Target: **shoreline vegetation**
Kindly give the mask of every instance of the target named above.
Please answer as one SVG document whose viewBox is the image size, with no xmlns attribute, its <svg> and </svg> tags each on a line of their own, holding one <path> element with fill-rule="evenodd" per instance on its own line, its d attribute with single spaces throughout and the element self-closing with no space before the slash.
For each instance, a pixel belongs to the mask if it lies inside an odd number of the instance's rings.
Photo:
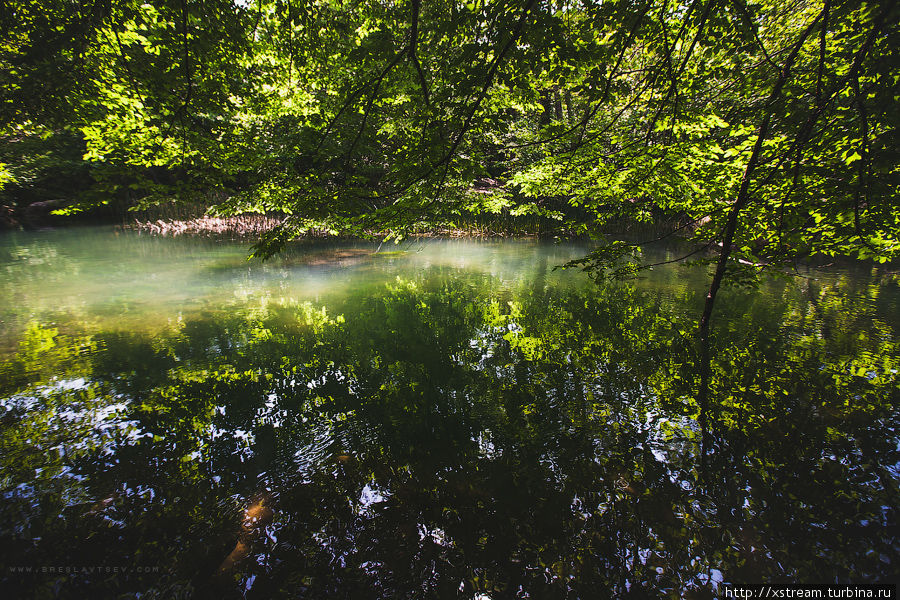
<svg viewBox="0 0 900 600">
<path fill-rule="evenodd" d="M 130 223 L 125 223 L 124 228 L 154 235 L 175 237 L 185 235 L 217 237 L 221 236 L 242 239 L 252 239 L 271 230 L 282 222 L 280 217 L 268 215 L 253 214 L 224 217 L 204 216 L 184 219 L 162 218 L 154 220 L 136 219 Z M 413 228 L 408 235 L 414 237 L 540 237 L 547 234 L 560 232 L 543 232 L 522 227 L 511 229 L 474 223 L 461 223 L 452 225 L 433 225 L 425 224 Z M 360 237 L 322 227 L 309 229 L 298 239 L 348 239 Z M 369 232 L 372 237 L 383 237 L 389 233 L 388 232 Z"/>
<path fill-rule="evenodd" d="M 65 214 L 50 211 L 70 203 L 58 199 L 51 205 L 41 202 L 38 210 L 21 210 L 6 221 L 0 221 L 0 231 L 29 230 L 48 230 L 75 226 L 109 224 L 127 230 L 167 237 L 192 236 L 255 241 L 282 223 L 288 215 L 281 213 L 248 213 L 226 216 L 215 215 L 215 206 L 204 202 L 178 201 L 163 202 L 139 208 L 132 206 L 101 207 Z M 597 227 L 571 227 L 579 220 L 571 215 L 558 219 L 533 214 L 516 216 L 503 212 L 487 214 L 460 215 L 451 219 L 418 222 L 405 228 L 403 236 L 418 238 L 495 238 L 588 239 L 600 236 L 619 235 L 656 237 L 660 231 L 681 231 L 679 238 L 689 238 L 694 229 L 685 215 L 674 215 L 658 209 L 650 219 L 617 218 Z M 308 228 L 297 240 L 320 240 L 383 239 L 397 232 L 389 230 L 342 231 L 323 224 Z"/>
<path fill-rule="evenodd" d="M 243 240 L 255 240 L 281 223 L 283 216 L 256 214 L 246 214 L 226 217 L 220 217 L 207 215 L 182 218 L 166 217 L 154 218 L 136 218 L 121 225 L 125 229 L 167 237 L 190 236 L 224 238 Z M 413 226 L 405 232 L 404 237 L 423 238 L 508 238 L 563 239 L 571 240 L 592 238 L 588 232 L 577 232 L 558 223 L 537 219 L 508 219 L 499 217 L 488 222 L 482 222 L 478 219 L 463 219 L 448 223 L 421 223 Z M 362 235 L 338 231 L 324 226 L 310 228 L 296 241 L 322 239 L 382 239 L 390 235 L 390 231 L 367 231 Z M 635 221 L 621 222 L 617 228 L 606 228 L 593 232 L 598 235 L 654 233 L 661 227 L 672 228 L 671 222 L 666 219 L 657 219 L 652 222 L 644 223 Z"/>
<path fill-rule="evenodd" d="M 585 231 L 577 232 L 567 228 L 562 223 L 535 217 L 512 217 L 500 214 L 489 220 L 483 217 L 463 218 L 451 223 L 419 223 L 404 233 L 405 238 L 421 239 L 436 238 L 463 239 L 516 238 L 554 240 L 585 240 L 608 237 L 630 241 L 643 240 L 650 244 L 666 240 L 685 249 L 684 243 L 695 249 L 691 242 L 692 229 L 682 216 L 658 215 L 647 221 L 622 218 L 592 232 Z M 247 214 L 228 216 L 215 216 L 203 213 L 210 207 L 197 204 L 184 203 L 180 204 L 159 205 L 139 211 L 129 222 L 123 213 L 116 224 L 117 228 L 160 237 L 200 237 L 238 241 L 254 241 L 281 223 L 286 214 Z M 324 226 L 319 228 L 310 228 L 294 242 L 371 240 L 385 241 L 392 232 L 386 231 L 367 231 L 362 235 L 334 230 Z M 110 223 L 104 218 L 85 219 L 83 214 L 73 217 L 61 217 L 50 222 L 44 222 L 42 227 L 15 227 L 15 229 L 37 229 L 48 230 L 90 224 Z M 808 257 L 802 263 L 820 267 L 857 262 L 864 259 L 852 257 L 835 257 L 815 259 Z M 758 268 L 773 266 L 740 260 L 741 264 Z M 889 261 L 880 267 L 893 270 L 897 261 Z M 669 233 L 660 237 L 661 230 Z M 709 256 L 709 250 L 702 255 Z"/>
<path fill-rule="evenodd" d="M 681 231 L 689 237 L 693 230 L 685 215 L 665 214 L 664 210 L 656 209 L 654 215 L 647 221 L 628 218 L 611 220 L 603 227 L 571 227 L 579 219 L 569 214 L 556 219 L 537 214 L 523 215 L 512 215 L 505 211 L 487 214 L 464 214 L 450 218 L 417 221 L 404 229 L 403 236 L 419 238 L 439 237 L 450 238 L 505 238 L 584 239 L 604 235 L 636 235 L 651 234 L 654 238 L 659 231 Z M 248 213 L 226 216 L 215 215 L 215 205 L 198 202 L 171 202 L 157 204 L 132 213 L 130 220 L 126 216 L 129 211 L 121 213 L 122 228 L 155 235 L 176 237 L 186 235 L 227 238 L 243 240 L 257 240 L 281 224 L 288 215 L 283 213 Z M 361 233 L 340 230 L 324 224 L 308 228 L 297 240 L 331 239 L 385 239 L 395 235 L 397 231 L 368 229 Z M 480 180 L 473 188 L 474 193 L 489 194 Z M 487 180 L 495 190 L 498 186 L 495 180 Z"/>
</svg>

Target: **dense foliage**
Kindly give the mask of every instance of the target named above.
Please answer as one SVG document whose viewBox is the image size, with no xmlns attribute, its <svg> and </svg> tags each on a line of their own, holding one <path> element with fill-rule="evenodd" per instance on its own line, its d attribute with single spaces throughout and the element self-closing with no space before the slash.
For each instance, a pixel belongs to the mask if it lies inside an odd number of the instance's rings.
<svg viewBox="0 0 900 600">
<path fill-rule="evenodd" d="M 343 2 L 328 0 L 172 0 L 147 3 L 123 2 L 16 2 L 4 10 L 0 68 L 4 203 L 15 206 L 28 175 L 28 161 L 9 149 L 25 139 L 78 135 L 95 184 L 81 203 L 201 197 L 221 213 L 276 211 L 291 216 L 259 246 L 265 255 L 313 224 L 349 231 L 403 231 L 414 225 L 478 213 L 535 214 L 561 221 L 569 230 L 588 231 L 618 218 L 672 217 L 707 249 L 723 245 L 737 260 L 758 263 L 813 254 L 851 254 L 885 261 L 898 253 L 896 89 L 898 66 L 898 11 L 894 2 L 733 0 L 573 2 L 554 0 Z M 594 256 L 587 266 L 604 266 L 632 249 L 626 245 Z"/>
</svg>

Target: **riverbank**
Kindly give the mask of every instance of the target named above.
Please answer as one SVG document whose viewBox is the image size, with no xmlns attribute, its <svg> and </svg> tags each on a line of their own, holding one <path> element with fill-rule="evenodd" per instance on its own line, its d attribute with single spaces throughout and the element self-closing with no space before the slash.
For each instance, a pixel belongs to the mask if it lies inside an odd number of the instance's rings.
<svg viewBox="0 0 900 600">
<path fill-rule="evenodd" d="M 128 229 L 163 236 L 196 236 L 225 237 L 233 239 L 255 239 L 269 231 L 281 223 L 283 217 L 267 215 L 252 214 L 227 217 L 204 216 L 182 219 L 135 220 L 123 226 Z M 494 226 L 490 224 L 468 223 L 460 223 L 452 225 L 424 225 L 413 227 L 408 236 L 426 238 L 433 237 L 452 238 L 475 237 L 537 237 L 557 235 L 564 233 L 558 230 L 549 231 L 545 228 L 542 232 L 539 224 L 518 224 L 512 227 Z M 336 239 L 356 237 L 343 234 L 324 228 L 310 228 L 301 238 L 311 239 L 334 238 Z M 387 236 L 387 232 L 372 231 L 368 234 L 375 238 Z"/>
<path fill-rule="evenodd" d="M 278 217 L 263 215 L 241 215 L 229 217 L 218 217 L 204 216 L 187 219 L 171 219 L 137 220 L 125 225 L 125 228 L 157 235 L 168 236 L 195 235 L 245 237 L 260 236 L 278 225 L 282 221 Z"/>
</svg>

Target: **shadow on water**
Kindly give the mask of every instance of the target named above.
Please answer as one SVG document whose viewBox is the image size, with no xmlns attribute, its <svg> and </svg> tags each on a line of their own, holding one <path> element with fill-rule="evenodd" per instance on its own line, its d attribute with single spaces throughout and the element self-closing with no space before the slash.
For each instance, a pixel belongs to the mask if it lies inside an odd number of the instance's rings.
<svg viewBox="0 0 900 600">
<path fill-rule="evenodd" d="M 0 367 L 2 586 L 26 596 L 196 598 L 474 598 L 710 597 L 723 582 L 872 582 L 890 577 L 898 567 L 898 348 L 894 325 L 877 310 L 881 283 L 854 280 L 774 282 L 762 292 L 726 291 L 713 348 L 709 448 L 701 461 L 693 322 L 678 307 L 698 304 L 694 292 L 628 285 L 582 288 L 549 285 L 551 263 L 545 260 L 513 285 L 500 286 L 488 270 L 460 272 L 437 264 L 330 302 L 239 298 L 149 332 L 87 328 L 62 332 L 50 323 L 32 322 Z"/>
</svg>

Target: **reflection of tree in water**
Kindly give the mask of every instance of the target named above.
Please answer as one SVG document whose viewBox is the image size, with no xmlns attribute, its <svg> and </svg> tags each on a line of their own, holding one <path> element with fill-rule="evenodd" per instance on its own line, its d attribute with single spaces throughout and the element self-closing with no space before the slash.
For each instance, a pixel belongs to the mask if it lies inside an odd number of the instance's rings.
<svg viewBox="0 0 900 600">
<path fill-rule="evenodd" d="M 99 589 L 222 597 L 249 588 L 250 596 L 369 597 L 471 597 L 478 590 L 501 596 L 572 597 L 707 593 L 710 581 L 843 581 L 882 578 L 896 568 L 897 350 L 893 331 L 849 283 L 778 292 L 773 299 L 732 292 L 726 297 L 714 350 L 709 444 L 701 461 L 690 323 L 679 322 L 662 295 L 622 286 L 587 292 L 557 292 L 538 281 L 489 296 L 490 276 L 473 275 L 451 282 L 430 272 L 392 284 L 383 295 L 354 297 L 327 311 L 308 304 L 266 302 L 232 307 L 185 322 L 158 336 L 101 332 L 69 337 L 34 324 L 17 355 L 6 361 L 2 434 L 3 496 L 4 563 L 159 565 L 161 574 L 24 576 L 3 573 L 8 583 L 47 591 L 57 582 L 73 595 Z"/>
</svg>

